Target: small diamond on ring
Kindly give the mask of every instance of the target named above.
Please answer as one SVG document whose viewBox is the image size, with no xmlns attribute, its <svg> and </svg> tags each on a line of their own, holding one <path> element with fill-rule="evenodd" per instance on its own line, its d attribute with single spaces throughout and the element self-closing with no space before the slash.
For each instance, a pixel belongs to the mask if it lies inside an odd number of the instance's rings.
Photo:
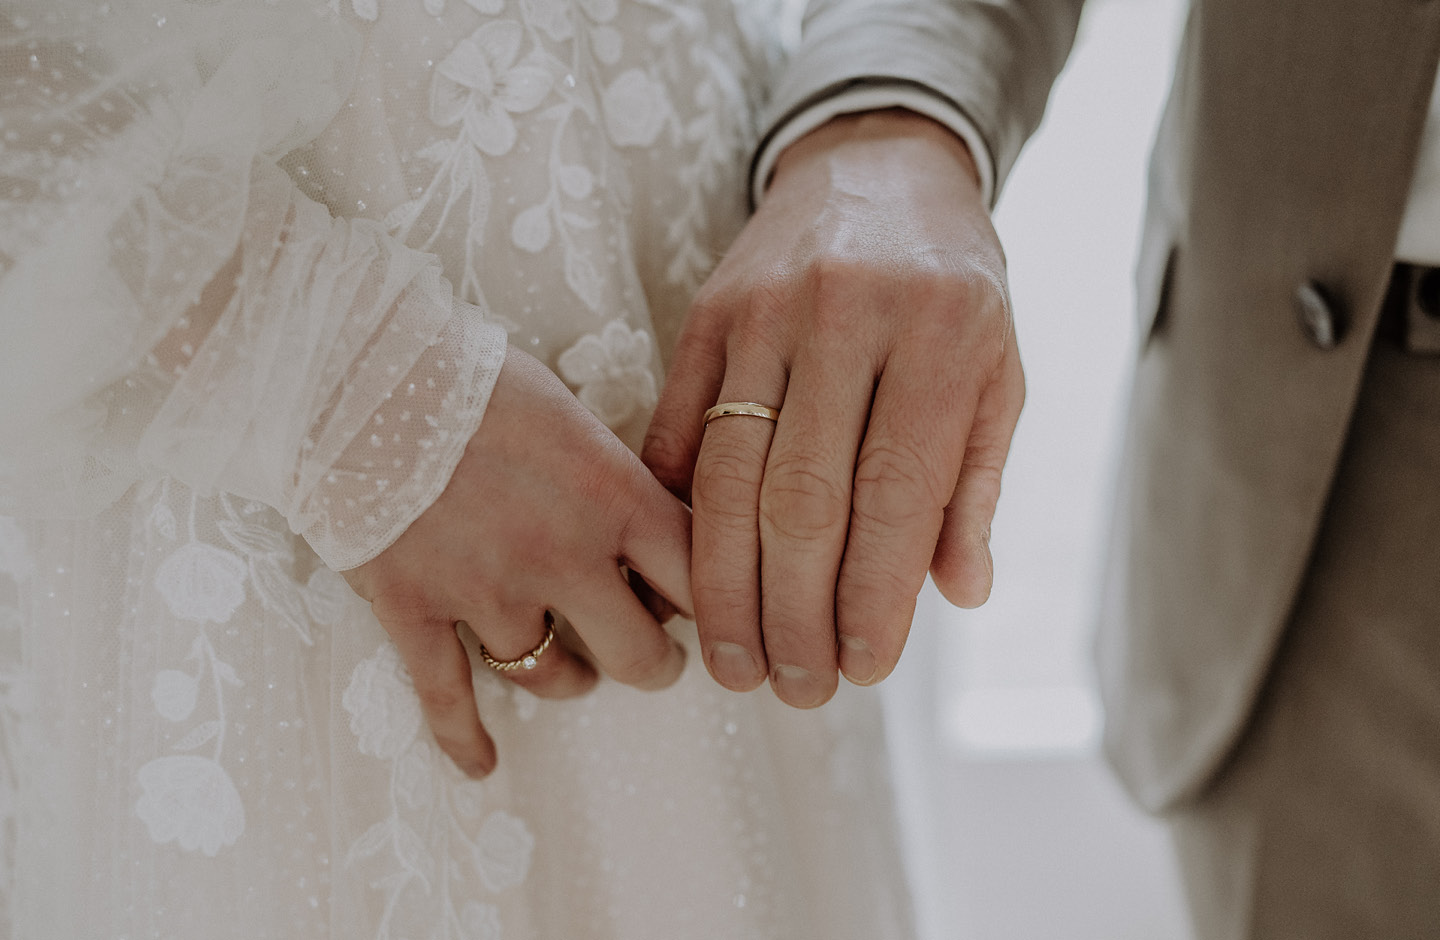
<svg viewBox="0 0 1440 940">
<path fill-rule="evenodd" d="M 535 669 L 539 659 L 534 655 L 528 655 L 523 658 L 522 663 L 523 668 L 527 670 Z"/>
</svg>

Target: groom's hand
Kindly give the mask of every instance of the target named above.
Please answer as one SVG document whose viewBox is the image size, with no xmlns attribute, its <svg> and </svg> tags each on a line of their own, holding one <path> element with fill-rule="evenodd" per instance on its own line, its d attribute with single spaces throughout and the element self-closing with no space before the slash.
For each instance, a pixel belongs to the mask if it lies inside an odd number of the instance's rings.
<svg viewBox="0 0 1440 940">
<path fill-rule="evenodd" d="M 884 111 L 837 118 L 793 144 L 781 156 L 766 198 L 695 301 L 646 443 L 643 459 L 665 485 L 693 503 L 693 596 L 705 661 L 713 677 L 732 690 L 752 690 L 768 676 L 779 698 L 800 708 L 823 704 L 835 691 L 838 667 L 852 682 L 869 685 L 886 677 L 898 661 L 927 568 L 948 600 L 976 607 L 988 597 L 993 572 L 987 541 L 1003 467 L 1025 392 L 1012 328 L 1003 258 L 966 146 L 942 126 L 906 111 Z M 747 416 L 722 417 L 702 430 L 701 415 L 716 402 L 752 401 L 780 409 L 778 422 Z"/>
</svg>

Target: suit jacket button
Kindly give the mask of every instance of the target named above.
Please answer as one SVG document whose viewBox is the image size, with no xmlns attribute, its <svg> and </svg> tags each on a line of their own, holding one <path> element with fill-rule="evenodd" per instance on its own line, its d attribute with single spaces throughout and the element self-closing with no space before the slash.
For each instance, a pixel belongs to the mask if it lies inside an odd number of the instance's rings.
<svg viewBox="0 0 1440 940">
<path fill-rule="evenodd" d="M 1295 304 L 1300 324 L 1310 341 L 1319 349 L 1327 350 L 1335 348 L 1343 337 L 1344 323 L 1342 316 L 1324 288 L 1316 282 L 1310 281 L 1300 284 L 1295 293 Z"/>
</svg>

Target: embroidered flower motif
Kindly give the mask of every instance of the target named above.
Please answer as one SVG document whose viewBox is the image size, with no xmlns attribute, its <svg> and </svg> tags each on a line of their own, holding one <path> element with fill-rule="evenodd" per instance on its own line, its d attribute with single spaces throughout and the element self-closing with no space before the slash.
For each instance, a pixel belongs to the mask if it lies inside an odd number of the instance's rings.
<svg viewBox="0 0 1440 940">
<path fill-rule="evenodd" d="M 517 132 L 511 113 L 527 112 L 538 106 L 551 89 L 552 77 L 548 70 L 533 63 L 531 57 L 516 64 L 524 34 L 523 28 L 513 20 L 495 20 L 486 23 L 457 45 L 436 67 L 432 80 L 430 98 L 430 116 L 439 126 L 450 126 L 463 121 L 467 136 L 480 151 L 497 157 L 509 152 L 516 142 Z"/>
<path fill-rule="evenodd" d="M 621 147 L 648 147 L 654 143 L 671 110 L 664 88 L 641 69 L 631 68 L 621 73 L 603 92 L 602 99 L 606 127 L 612 142 Z"/>
<path fill-rule="evenodd" d="M 222 847 L 234 845 L 245 828 L 244 808 L 231 777 L 215 760 L 191 755 L 171 755 L 150 760 L 137 771 L 137 779 L 143 792 L 135 806 L 136 814 L 146 825 L 153 841 L 161 845 L 175 840 L 183 851 L 202 851 L 206 856 L 215 857 Z"/>
<path fill-rule="evenodd" d="M 180 619 L 225 623 L 245 599 L 244 581 L 248 570 L 244 560 L 230 551 L 198 542 L 191 542 L 182 546 L 162 561 L 156 572 L 155 587 L 164 599 L 173 615 Z"/>
<path fill-rule="evenodd" d="M 654 407 L 657 400 L 657 386 L 651 370 L 652 344 L 648 333 L 642 330 L 633 331 L 622 321 L 616 320 L 607 324 L 599 334 L 587 334 L 559 356 L 557 363 L 562 378 L 576 389 L 579 400 L 609 427 L 619 426 L 641 411 Z"/>
<path fill-rule="evenodd" d="M 483 903 L 472 900 L 466 903 L 461 914 L 461 922 L 467 940 L 502 940 L 502 930 L 498 908 L 492 904 Z"/>
<path fill-rule="evenodd" d="M 528 873 L 535 840 L 523 820 L 503 811 L 497 811 L 488 816 L 475 839 L 474 862 L 482 881 L 490 891 L 499 892 L 521 884 Z"/>
<path fill-rule="evenodd" d="M 433 777 L 431 749 L 423 742 L 418 742 L 406 752 L 396 766 L 395 791 L 407 808 L 416 809 L 430 801 Z"/>
<path fill-rule="evenodd" d="M 168 540 L 176 540 L 178 531 L 178 524 L 173 511 L 168 504 L 162 501 L 156 504 L 149 517 L 150 524 L 160 535 Z"/>
<path fill-rule="evenodd" d="M 374 654 L 357 665 L 340 702 L 350 716 L 350 726 L 357 739 L 357 747 L 363 753 L 383 759 L 394 759 L 403 753 L 417 737 L 423 717 L 410 678 L 394 646 L 385 642 Z"/>
<path fill-rule="evenodd" d="M 188 718 L 195 708 L 198 684 L 196 678 L 182 671 L 170 669 L 158 671 L 152 688 L 151 696 L 157 711 L 161 716 L 172 722 L 180 722 Z"/>
</svg>

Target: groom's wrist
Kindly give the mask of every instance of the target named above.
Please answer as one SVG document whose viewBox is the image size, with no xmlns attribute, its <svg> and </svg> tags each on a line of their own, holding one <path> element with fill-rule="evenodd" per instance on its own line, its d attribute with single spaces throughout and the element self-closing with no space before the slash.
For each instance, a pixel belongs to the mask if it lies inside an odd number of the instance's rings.
<svg viewBox="0 0 1440 940">
<path fill-rule="evenodd" d="M 767 134 L 756 154 L 752 166 L 751 190 L 752 204 L 758 207 L 772 181 L 775 168 L 781 156 L 800 140 L 837 121 L 868 115 L 904 114 L 917 121 L 925 119 L 964 143 L 986 208 L 993 207 L 996 185 L 995 165 L 988 143 L 968 117 L 946 99 L 923 88 L 907 83 L 861 82 L 821 98 L 784 119 Z"/>
<path fill-rule="evenodd" d="M 983 191 L 982 175 L 970 147 L 947 127 L 929 118 L 903 108 L 884 109 L 836 116 L 798 139 L 777 156 L 770 182 L 780 179 L 792 167 L 842 147 L 871 148 L 905 143 L 926 145 L 930 149 L 948 155 L 969 178 L 978 193 Z"/>
</svg>

